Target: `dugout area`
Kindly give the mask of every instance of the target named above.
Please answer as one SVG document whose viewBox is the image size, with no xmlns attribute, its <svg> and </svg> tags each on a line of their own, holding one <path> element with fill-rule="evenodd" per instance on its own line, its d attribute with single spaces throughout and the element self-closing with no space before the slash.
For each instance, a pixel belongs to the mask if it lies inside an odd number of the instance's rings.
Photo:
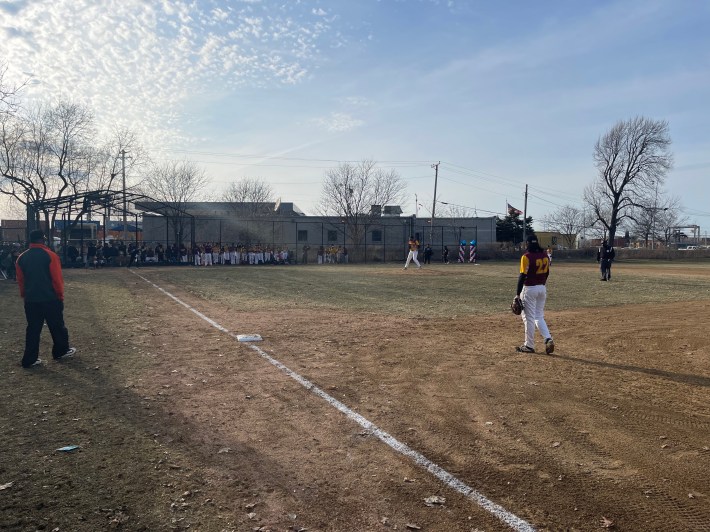
<svg viewBox="0 0 710 532">
<path fill-rule="evenodd" d="M 67 262 L 67 250 L 70 244 L 81 249 L 91 241 L 103 244 L 111 241 L 140 244 L 143 240 L 141 227 L 144 215 L 165 217 L 165 242 L 195 244 L 195 225 L 194 216 L 182 209 L 179 204 L 168 204 L 145 195 L 125 191 L 97 190 L 31 202 L 27 206 L 26 240 L 30 231 L 41 228 L 49 233 L 51 245 L 59 250 L 64 263 Z"/>
</svg>

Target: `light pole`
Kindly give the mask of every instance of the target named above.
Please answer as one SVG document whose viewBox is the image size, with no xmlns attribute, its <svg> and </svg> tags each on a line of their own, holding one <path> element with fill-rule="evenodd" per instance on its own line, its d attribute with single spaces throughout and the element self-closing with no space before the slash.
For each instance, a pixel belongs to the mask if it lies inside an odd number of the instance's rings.
<svg viewBox="0 0 710 532">
<path fill-rule="evenodd" d="M 126 155 L 125 150 L 121 150 L 122 168 L 122 181 L 123 203 L 123 240 L 125 244 L 127 237 L 127 212 L 126 189 L 125 159 Z"/>
<path fill-rule="evenodd" d="M 434 222 L 435 214 L 436 198 L 437 190 L 438 174 L 438 170 L 440 162 L 431 165 L 435 170 L 435 174 L 434 195 L 432 207 L 431 216 L 430 239 L 429 244 L 433 246 L 433 240 Z"/>
</svg>

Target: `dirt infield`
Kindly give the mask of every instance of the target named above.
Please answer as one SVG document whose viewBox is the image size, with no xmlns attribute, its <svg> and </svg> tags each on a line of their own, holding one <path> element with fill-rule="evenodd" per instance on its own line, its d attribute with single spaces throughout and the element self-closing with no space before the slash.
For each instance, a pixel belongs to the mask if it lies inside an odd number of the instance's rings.
<svg viewBox="0 0 710 532">
<path fill-rule="evenodd" d="M 442 265 L 406 272 L 398 265 L 154 269 L 67 272 L 66 318 L 78 356 L 31 370 L 20 369 L 24 324 L 21 301 L 12 282 L 0 282 L 0 371 L 2 382 L 0 408 L 0 530 L 34 531 L 159 530 L 244 531 L 367 531 L 371 530 L 478 531 L 510 530 L 503 520 L 399 453 L 261 356 L 157 289 L 148 280 L 233 333 L 260 333 L 258 348 L 534 529 L 545 530 L 710 530 L 710 345 L 707 318 L 710 308 L 710 264 L 617 264 L 612 283 L 598 283 L 595 265 L 553 264 L 547 318 L 558 347 L 553 355 L 533 355 L 514 352 L 522 340 L 522 323 L 506 309 L 515 288 L 516 264 Z M 81 446 L 71 453 L 55 451 L 66 444 Z M 48 338 L 43 338 L 43 358 L 50 358 Z"/>
</svg>

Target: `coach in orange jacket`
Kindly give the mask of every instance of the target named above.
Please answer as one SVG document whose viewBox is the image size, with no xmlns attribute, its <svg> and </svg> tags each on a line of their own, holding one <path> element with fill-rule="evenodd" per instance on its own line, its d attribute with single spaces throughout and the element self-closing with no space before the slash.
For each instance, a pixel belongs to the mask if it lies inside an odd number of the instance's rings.
<svg viewBox="0 0 710 532">
<path fill-rule="evenodd" d="M 19 256 L 16 263 L 16 272 L 21 296 L 24 300 L 24 305 L 27 322 L 25 350 L 22 360 L 22 367 L 28 368 L 42 363 L 38 357 L 41 333 L 45 320 L 53 340 L 52 356 L 56 360 L 71 357 L 76 350 L 70 347 L 67 328 L 65 327 L 63 315 L 64 285 L 59 257 L 44 244 L 46 238 L 40 229 L 30 232 L 30 248 Z"/>
</svg>

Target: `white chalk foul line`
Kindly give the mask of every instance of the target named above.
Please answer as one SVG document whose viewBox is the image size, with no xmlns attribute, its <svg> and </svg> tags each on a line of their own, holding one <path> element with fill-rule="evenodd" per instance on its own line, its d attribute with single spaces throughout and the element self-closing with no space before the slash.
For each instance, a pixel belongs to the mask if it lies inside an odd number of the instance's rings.
<svg viewBox="0 0 710 532">
<path fill-rule="evenodd" d="M 489 499 L 466 484 L 421 454 L 392 436 L 318 387 L 310 381 L 272 357 L 255 344 L 242 343 L 246 346 L 255 351 L 263 358 L 317 396 L 321 398 L 374 436 L 397 452 L 408 457 L 421 467 L 428 471 L 446 485 L 475 502 L 481 507 L 515 530 L 521 532 L 534 532 L 535 528 L 530 524 Z M 189 310 L 214 327 L 236 339 L 237 334 L 230 331 L 154 283 L 137 273 L 130 271 L 138 277 Z"/>
</svg>

